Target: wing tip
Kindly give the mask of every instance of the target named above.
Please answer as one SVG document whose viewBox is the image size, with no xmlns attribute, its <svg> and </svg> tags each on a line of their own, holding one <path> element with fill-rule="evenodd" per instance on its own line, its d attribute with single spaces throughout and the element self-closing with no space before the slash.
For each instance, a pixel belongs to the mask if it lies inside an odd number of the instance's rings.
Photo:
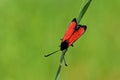
<svg viewBox="0 0 120 80">
<path fill-rule="evenodd" d="M 85 25 L 83 25 L 79 27 L 85 28 L 84 29 L 86 32 L 87 26 Z"/>
<path fill-rule="evenodd" d="M 76 18 L 73 18 L 72 22 L 76 22 L 77 24 L 77 22 Z"/>
</svg>

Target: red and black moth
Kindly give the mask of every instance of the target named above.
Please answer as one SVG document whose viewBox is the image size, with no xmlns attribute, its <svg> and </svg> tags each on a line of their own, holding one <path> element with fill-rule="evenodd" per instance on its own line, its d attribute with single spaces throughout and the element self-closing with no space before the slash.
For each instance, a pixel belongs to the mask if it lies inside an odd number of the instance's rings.
<svg viewBox="0 0 120 80">
<path fill-rule="evenodd" d="M 78 38 L 79 40 L 79 36 L 80 38 L 84 32 L 85 32 L 87 28 L 86 25 L 79 25 L 77 22 L 76 18 L 74 18 L 68 27 L 68 28 L 64 36 L 61 40 L 60 49 L 61 51 L 66 50 L 67 50 L 69 46 L 73 46 L 73 44 Z M 56 51 L 51 53 L 47 55 L 44 56 L 47 57 L 53 54 L 54 53 L 58 52 L 59 50 Z"/>
<path fill-rule="evenodd" d="M 85 5 L 80 13 L 80 14 L 77 19 L 75 18 L 73 19 L 69 25 L 67 30 L 66 31 L 65 35 L 64 36 L 61 40 L 60 49 L 47 55 L 44 56 L 47 57 L 59 51 L 63 52 L 62 53 L 61 57 L 60 58 L 60 62 L 58 70 L 56 75 L 55 80 L 58 80 L 60 72 L 62 65 L 63 60 L 66 67 L 67 66 L 65 58 L 65 54 L 69 46 L 73 46 L 73 43 L 82 36 L 85 32 L 87 28 L 87 26 L 85 25 L 79 25 L 79 23 L 86 11 L 90 4 L 91 0 L 89 0 Z"/>
<path fill-rule="evenodd" d="M 63 38 L 61 43 L 60 50 L 62 51 L 66 49 L 70 46 L 73 46 L 73 44 L 80 36 L 81 38 L 81 35 L 85 32 L 87 28 L 86 25 L 78 25 L 77 20 L 76 22 L 76 18 L 74 18 L 70 24 Z"/>
<path fill-rule="evenodd" d="M 69 46 L 73 46 L 73 44 L 78 38 L 82 36 L 82 35 L 86 30 L 87 29 L 86 25 L 79 25 L 76 20 L 76 18 L 74 18 L 70 24 L 63 38 L 62 40 L 61 38 L 60 50 L 58 50 L 47 55 L 44 56 L 47 57 L 59 51 L 62 51 L 62 54 L 60 59 L 60 63 L 57 74 L 55 80 L 57 80 L 58 76 L 59 75 L 62 64 L 63 59 L 66 67 L 67 66 L 64 56 Z"/>
</svg>

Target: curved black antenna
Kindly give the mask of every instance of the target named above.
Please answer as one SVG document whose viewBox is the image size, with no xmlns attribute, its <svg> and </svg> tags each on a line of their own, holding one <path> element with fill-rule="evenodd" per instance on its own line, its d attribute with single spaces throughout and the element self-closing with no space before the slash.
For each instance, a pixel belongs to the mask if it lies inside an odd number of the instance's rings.
<svg viewBox="0 0 120 80">
<path fill-rule="evenodd" d="M 55 51 L 49 54 L 43 56 L 46 57 L 47 57 L 61 50 L 56 50 L 58 51 Z"/>
</svg>

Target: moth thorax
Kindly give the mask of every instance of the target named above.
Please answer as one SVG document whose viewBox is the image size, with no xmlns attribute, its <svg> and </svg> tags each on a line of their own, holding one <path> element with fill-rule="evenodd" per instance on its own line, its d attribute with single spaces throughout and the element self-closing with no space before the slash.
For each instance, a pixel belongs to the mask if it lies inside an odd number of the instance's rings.
<svg viewBox="0 0 120 80">
<path fill-rule="evenodd" d="M 68 48 L 68 40 L 67 42 L 66 40 L 62 42 L 60 46 L 60 50 L 63 51 L 63 50 Z"/>
</svg>

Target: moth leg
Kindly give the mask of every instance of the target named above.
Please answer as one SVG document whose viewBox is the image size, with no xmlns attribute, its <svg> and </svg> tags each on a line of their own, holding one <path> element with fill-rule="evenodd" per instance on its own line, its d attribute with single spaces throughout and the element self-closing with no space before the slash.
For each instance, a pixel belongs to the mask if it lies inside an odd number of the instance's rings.
<svg viewBox="0 0 120 80">
<path fill-rule="evenodd" d="M 63 39 L 64 38 L 59 39 L 62 41 Z"/>
<path fill-rule="evenodd" d="M 72 47 L 75 47 L 73 46 L 75 45 L 71 44 Z"/>
<path fill-rule="evenodd" d="M 64 62 L 65 66 L 68 66 L 66 62 L 65 56 L 64 58 Z"/>
</svg>

